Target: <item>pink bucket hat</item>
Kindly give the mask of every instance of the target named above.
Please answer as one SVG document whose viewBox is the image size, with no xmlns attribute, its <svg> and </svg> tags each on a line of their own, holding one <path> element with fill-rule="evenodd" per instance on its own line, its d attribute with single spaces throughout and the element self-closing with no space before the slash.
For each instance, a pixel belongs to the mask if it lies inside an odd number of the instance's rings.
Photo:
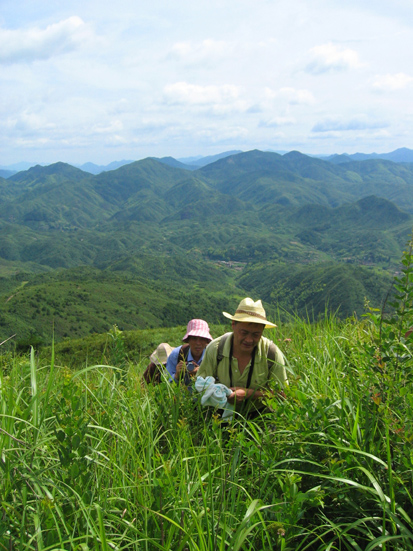
<svg viewBox="0 0 413 551">
<path fill-rule="evenodd" d="M 213 340 L 210 334 L 209 329 L 208 323 L 206 321 L 199 319 L 194 319 L 188 322 L 186 335 L 181 339 L 185 342 L 187 342 L 188 337 L 192 336 L 201 337 L 211 341 Z"/>
</svg>

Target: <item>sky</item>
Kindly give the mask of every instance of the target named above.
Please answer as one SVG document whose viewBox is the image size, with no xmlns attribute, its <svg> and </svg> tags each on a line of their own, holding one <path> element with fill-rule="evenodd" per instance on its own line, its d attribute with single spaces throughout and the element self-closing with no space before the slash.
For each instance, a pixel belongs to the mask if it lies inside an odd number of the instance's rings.
<svg viewBox="0 0 413 551">
<path fill-rule="evenodd" d="M 100 165 L 122 160 L 137 160 L 150 156 L 183 158 L 212 155 L 231 150 L 299 151 L 308 154 L 389 152 L 402 147 L 413 149 L 413 0 L 225 0 L 119 0 L 115 2 L 104 0 L 0 0 L 0 167 L 24 161 L 46 165 L 59 161 L 75 164 L 90 162 Z"/>
</svg>

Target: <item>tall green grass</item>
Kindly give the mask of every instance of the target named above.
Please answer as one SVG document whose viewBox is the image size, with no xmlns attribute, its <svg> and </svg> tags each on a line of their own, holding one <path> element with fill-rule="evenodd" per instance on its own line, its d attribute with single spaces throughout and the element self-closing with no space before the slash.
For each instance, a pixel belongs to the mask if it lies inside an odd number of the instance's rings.
<svg viewBox="0 0 413 551">
<path fill-rule="evenodd" d="M 15 358 L 1 375 L 0 452 L 0 486 L 1 490 L 0 549 L 140 550 L 355 549 L 413 549 L 412 518 L 412 431 L 401 430 L 397 421 L 413 390 L 410 381 L 405 382 L 406 391 L 393 400 L 379 401 L 374 385 L 376 374 L 369 369 L 365 346 L 376 337 L 374 325 L 351 320 L 341 324 L 332 318 L 313 326 L 299 320 L 274 332 L 288 359 L 289 381 L 286 400 L 268 397 L 272 412 L 253 422 L 240 418 L 226 427 L 213 413 L 201 408 L 190 393 L 166 382 L 156 387 L 146 387 L 141 380 L 142 365 L 129 365 L 125 375 L 124 367 L 92 366 L 76 371 L 52 365 L 38 365 L 34 352 L 27 358 Z"/>
<path fill-rule="evenodd" d="M 412 317 L 411 248 L 404 255 L 403 273 L 398 282 L 398 304 L 393 319 L 371 308 L 365 319 L 340 322 L 332 316 L 315 325 L 298 319 L 275 330 L 271 335 L 287 356 L 289 382 L 285 399 L 269 395 L 267 399 L 268 412 L 253 422 L 239 417 L 225 426 L 213 411 L 202 409 L 192 393 L 164 381 L 160 386 L 146 386 L 140 378 L 146 362 L 130 363 L 122 354 L 121 334 L 116 333 L 117 366 L 80 366 L 76 371 L 56 365 L 52 350 L 50 362 L 41 364 L 33 349 L 29 357 L 5 357 L 0 376 L 0 550 L 146 550 L 180 551 L 239 550 L 380 550 L 391 551 L 413 549 L 413 501 L 412 497 L 413 437 L 413 396 L 411 336 L 405 336 Z"/>
</svg>

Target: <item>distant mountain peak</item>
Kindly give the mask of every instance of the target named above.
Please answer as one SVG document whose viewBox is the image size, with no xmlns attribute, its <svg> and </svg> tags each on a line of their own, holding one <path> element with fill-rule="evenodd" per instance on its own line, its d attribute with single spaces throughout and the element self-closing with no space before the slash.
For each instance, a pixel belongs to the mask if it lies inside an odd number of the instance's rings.
<svg viewBox="0 0 413 551">
<path fill-rule="evenodd" d="M 166 157 L 160 158 L 153 157 L 153 159 L 167 165 L 175 168 L 179 168 L 189 170 L 193 170 L 197 167 L 186 164 L 183 163 L 170 156 Z"/>
<path fill-rule="evenodd" d="M 69 164 L 62 162 L 58 162 L 47 166 L 35 165 L 27 170 L 18 172 L 9 178 L 9 180 L 17 182 L 32 181 L 44 181 L 50 177 L 56 177 L 59 181 L 68 180 L 78 181 L 90 176 L 91 175 Z"/>
<path fill-rule="evenodd" d="M 82 165 L 75 165 L 80 169 L 84 171 L 88 172 L 94 175 L 97 175 L 104 172 L 115 170 L 125 165 L 135 162 L 131 160 L 124 160 L 120 161 L 114 161 L 106 165 L 97 165 L 91 162 L 88 162 Z"/>
<path fill-rule="evenodd" d="M 343 162 L 356 161 L 383 160 L 399 163 L 413 163 L 413 150 L 403 147 L 388 153 L 375 153 L 375 152 L 367 154 L 358 152 L 353 154 L 346 154 L 337 155 L 339 154 L 323 157 L 323 159 L 333 163 L 338 164 Z"/>
<path fill-rule="evenodd" d="M 304 158 L 308 156 L 296 150 L 293 150 L 283 155 L 283 158 L 291 160 L 303 159 Z"/>
<path fill-rule="evenodd" d="M 34 174 L 46 175 L 55 174 L 63 174 L 68 173 L 66 174 L 72 175 L 81 173 L 85 174 L 82 170 L 75 167 L 67 163 L 66 163 L 60 161 L 46 166 L 37 165 L 28 169 L 27 173 Z"/>
<path fill-rule="evenodd" d="M 214 155 L 203 157 L 197 157 L 185 159 L 178 159 L 178 161 L 184 164 L 192 166 L 196 168 L 201 168 L 205 166 L 213 163 L 217 161 L 230 156 L 239 154 L 244 152 L 237 150 L 233 150 Z"/>
</svg>

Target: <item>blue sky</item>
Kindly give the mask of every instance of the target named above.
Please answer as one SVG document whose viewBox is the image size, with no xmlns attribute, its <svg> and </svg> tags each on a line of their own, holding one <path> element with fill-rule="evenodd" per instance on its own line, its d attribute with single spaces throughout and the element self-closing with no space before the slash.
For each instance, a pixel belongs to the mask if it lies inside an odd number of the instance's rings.
<svg viewBox="0 0 413 551">
<path fill-rule="evenodd" d="M 100 165 L 123 159 L 133 160 L 148 157 L 210 155 L 224 151 L 257 149 L 281 151 L 297 150 L 309 154 L 390 152 L 400 147 L 413 148 L 413 2 L 409 0 L 344 1 L 326 0 L 207 0 L 143 1 L 69 0 L 0 0 L 0 165 L 5 166 L 22 161 L 48 164 L 58 161 L 79 164 L 90 161 Z"/>
</svg>

